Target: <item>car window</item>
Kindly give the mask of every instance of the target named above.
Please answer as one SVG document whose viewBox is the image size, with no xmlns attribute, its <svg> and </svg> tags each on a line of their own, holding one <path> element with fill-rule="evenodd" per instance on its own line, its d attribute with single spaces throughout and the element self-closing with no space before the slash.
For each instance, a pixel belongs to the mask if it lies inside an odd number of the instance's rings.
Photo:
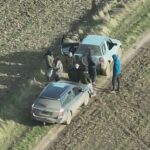
<svg viewBox="0 0 150 150">
<path fill-rule="evenodd" d="M 94 56 L 101 56 L 102 54 L 102 52 L 100 46 L 92 45 L 84 44 L 80 44 L 80 45 L 76 53 L 79 54 L 86 55 L 88 53 L 89 47 L 91 50 L 91 55 Z"/>
<path fill-rule="evenodd" d="M 73 94 L 74 92 L 75 96 L 79 95 L 81 93 L 82 89 L 78 87 L 74 87 L 73 90 Z"/>
<path fill-rule="evenodd" d="M 72 101 L 73 100 L 75 96 L 74 92 L 70 91 L 66 94 L 68 95 L 65 97 L 63 101 L 63 105 L 65 105 Z"/>
<path fill-rule="evenodd" d="M 110 51 L 113 47 L 114 46 L 118 44 L 112 42 L 110 38 L 106 43 L 108 47 L 108 48 Z"/>
</svg>

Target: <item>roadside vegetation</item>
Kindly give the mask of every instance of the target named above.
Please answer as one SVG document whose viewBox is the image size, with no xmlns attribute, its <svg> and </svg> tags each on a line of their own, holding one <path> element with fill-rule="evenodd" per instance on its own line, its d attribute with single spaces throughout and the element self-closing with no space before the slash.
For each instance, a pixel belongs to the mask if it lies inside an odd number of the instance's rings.
<svg viewBox="0 0 150 150">
<path fill-rule="evenodd" d="M 6 50 L 7 51 L 2 54 L 6 55 L 8 53 L 10 55 L 1 57 L 1 62 L 2 66 L 0 68 L 5 71 L 6 63 L 10 63 L 9 64 L 8 68 L 11 69 L 11 73 L 17 74 L 19 69 L 20 73 L 10 80 L 12 84 L 11 89 L 18 89 L 16 90 L 12 90 L 9 94 L 7 90 L 2 96 L 3 101 L 1 101 L 0 110 L 0 147 L 4 149 L 4 150 L 9 148 L 14 150 L 31 149 L 35 146 L 38 142 L 47 132 L 54 125 L 44 126 L 40 123 L 31 120 L 30 115 L 31 104 L 41 90 L 42 86 L 41 82 L 45 80 L 43 71 L 44 69 L 44 64 L 41 57 L 43 53 L 41 51 L 40 46 L 45 49 L 48 45 L 49 41 L 47 40 L 50 38 L 47 29 L 42 28 L 39 32 L 37 37 L 38 39 L 33 38 L 30 32 L 25 34 L 21 33 L 23 32 L 22 28 L 30 29 L 31 31 L 35 29 L 35 35 L 38 28 L 35 28 L 36 22 L 32 22 L 36 20 L 36 16 L 32 13 L 26 14 L 25 11 L 26 17 L 30 16 L 31 18 L 26 26 L 22 26 L 19 24 L 21 32 L 16 32 L 10 35 L 10 41 L 7 47 L 1 48 L 2 52 Z M 136 1 L 129 0 L 128 2 L 112 0 L 105 4 L 101 9 L 97 10 L 94 15 L 89 17 L 88 19 L 84 19 L 79 25 L 74 32 L 78 32 L 82 38 L 87 34 L 92 33 L 112 36 L 117 38 L 123 42 L 124 48 L 126 50 L 135 42 L 138 36 L 145 31 L 149 29 L 150 19 L 150 4 L 149 0 L 134 0 Z M 51 35 L 51 37 L 57 37 L 64 27 L 66 31 L 69 26 L 60 26 L 55 33 L 55 35 Z M 30 38 L 26 41 L 26 45 L 19 45 L 16 49 L 16 51 L 10 52 L 11 48 L 15 51 L 15 44 L 24 42 L 20 40 L 27 39 L 25 38 Z M 44 6 L 41 12 L 45 9 L 48 10 L 47 4 L 41 3 L 40 2 L 39 6 Z M 55 48 L 60 48 L 55 44 L 58 44 L 57 38 L 53 40 L 57 42 L 50 41 L 53 43 Z M 38 23 L 42 23 L 46 22 L 48 17 L 48 13 L 43 22 L 38 21 Z M 30 53 L 25 50 L 29 48 L 31 50 Z M 89 3 L 84 7 L 90 8 Z M 13 64 L 14 58 L 16 58 L 15 64 Z M 53 5 L 57 5 L 57 2 L 51 4 Z M 52 23 L 57 24 L 54 19 Z M 43 18 L 46 12 L 41 15 Z M 30 8 L 31 12 L 35 9 Z M 12 41 L 15 37 L 16 42 Z M 20 49 L 21 53 L 17 53 Z M 35 77 L 35 79 L 31 79 L 31 77 Z M 16 70 L 12 72 L 13 68 Z M 4 81 L 6 80 L 3 76 Z M 25 78 L 20 78 L 20 76 Z M 41 45 L 37 45 L 41 43 Z M 19 37 L 24 36 L 21 38 Z M 16 86 L 15 81 L 17 84 Z"/>
</svg>

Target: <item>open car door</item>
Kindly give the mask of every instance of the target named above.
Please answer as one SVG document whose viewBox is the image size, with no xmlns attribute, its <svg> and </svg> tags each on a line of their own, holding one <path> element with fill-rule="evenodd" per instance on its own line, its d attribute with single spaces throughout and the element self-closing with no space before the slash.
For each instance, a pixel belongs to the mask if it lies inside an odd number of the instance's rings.
<svg viewBox="0 0 150 150">
<path fill-rule="evenodd" d="M 69 38 L 65 38 L 64 35 L 61 41 L 61 53 L 64 55 L 68 55 L 69 52 L 72 52 L 74 54 L 77 49 L 78 49 L 80 41 L 78 40 L 73 40 Z"/>
</svg>

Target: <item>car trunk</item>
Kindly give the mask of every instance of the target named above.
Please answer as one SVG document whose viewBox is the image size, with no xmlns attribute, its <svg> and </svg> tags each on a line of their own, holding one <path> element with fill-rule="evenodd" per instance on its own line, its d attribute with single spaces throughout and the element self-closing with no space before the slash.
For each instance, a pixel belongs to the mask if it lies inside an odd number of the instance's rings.
<svg viewBox="0 0 150 150">
<path fill-rule="evenodd" d="M 41 98 L 34 104 L 33 111 L 36 116 L 37 116 L 45 117 L 56 118 L 58 117 L 61 106 L 61 104 L 59 100 L 53 100 Z"/>
<path fill-rule="evenodd" d="M 79 44 L 80 43 L 63 43 L 61 46 L 61 52 L 64 54 L 68 54 L 70 52 L 74 53 L 78 48 Z"/>
</svg>

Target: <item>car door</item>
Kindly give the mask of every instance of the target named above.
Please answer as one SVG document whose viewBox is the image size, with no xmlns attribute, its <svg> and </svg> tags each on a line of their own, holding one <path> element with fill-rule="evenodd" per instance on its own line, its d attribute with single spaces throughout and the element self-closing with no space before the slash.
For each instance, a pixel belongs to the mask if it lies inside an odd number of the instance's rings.
<svg viewBox="0 0 150 150">
<path fill-rule="evenodd" d="M 76 110 L 83 104 L 84 100 L 84 91 L 82 91 L 82 89 L 80 87 L 76 86 L 75 87 L 74 86 L 72 90 L 75 96 L 73 100 L 72 101 L 72 106 L 73 110 Z"/>
<path fill-rule="evenodd" d="M 75 96 L 73 92 L 71 91 L 73 90 L 69 90 L 65 96 L 64 97 L 62 101 L 62 105 L 65 110 L 65 111 L 69 111 L 69 110 L 73 111 L 72 108 L 72 102 Z"/>
<path fill-rule="evenodd" d="M 106 57 L 107 61 L 111 61 L 112 63 L 112 55 L 116 53 L 116 47 L 112 42 L 110 39 L 107 39 L 105 43 L 105 45 L 107 49 Z"/>
</svg>

